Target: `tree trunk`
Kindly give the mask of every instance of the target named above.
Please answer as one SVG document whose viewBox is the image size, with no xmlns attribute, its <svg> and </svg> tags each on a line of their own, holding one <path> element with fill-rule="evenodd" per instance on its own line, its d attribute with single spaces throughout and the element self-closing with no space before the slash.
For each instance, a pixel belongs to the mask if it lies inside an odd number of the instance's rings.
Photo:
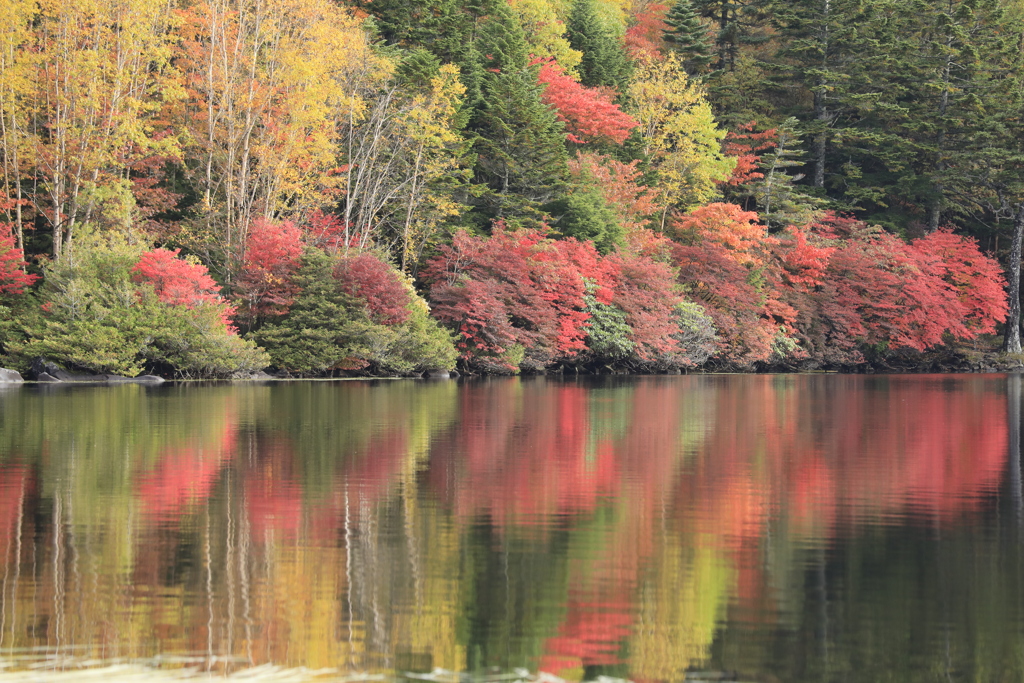
<svg viewBox="0 0 1024 683">
<path fill-rule="evenodd" d="M 1014 229 L 1011 249 L 1009 258 L 1008 283 L 1009 310 L 1005 325 L 1003 351 L 1009 353 L 1021 353 L 1021 345 L 1020 321 L 1021 315 L 1020 289 L 1022 246 L 1024 239 L 1024 200 L 1018 205 L 1014 218 Z"/>
<path fill-rule="evenodd" d="M 815 118 L 821 128 L 815 137 L 813 144 L 814 161 L 813 178 L 813 186 L 817 188 L 823 188 L 824 184 L 827 142 L 826 128 L 829 115 L 828 110 L 825 77 L 818 79 L 814 93 L 813 102 Z M 827 70 L 829 58 L 829 29 L 830 0 L 824 0 L 822 7 L 822 27 L 819 37 L 819 41 L 822 51 L 822 71 Z"/>
<path fill-rule="evenodd" d="M 938 112 L 940 124 L 936 139 L 937 156 L 935 170 L 937 178 L 935 185 L 935 196 L 929 201 L 928 212 L 928 232 L 933 232 L 938 229 L 942 210 L 944 186 L 941 179 L 946 169 L 943 156 L 946 138 L 946 130 L 944 120 L 949 104 L 949 86 L 953 61 L 952 55 L 948 55 L 945 64 L 943 74 L 943 90 L 940 100 Z M 947 41 L 947 50 L 952 49 L 952 36 Z"/>
</svg>

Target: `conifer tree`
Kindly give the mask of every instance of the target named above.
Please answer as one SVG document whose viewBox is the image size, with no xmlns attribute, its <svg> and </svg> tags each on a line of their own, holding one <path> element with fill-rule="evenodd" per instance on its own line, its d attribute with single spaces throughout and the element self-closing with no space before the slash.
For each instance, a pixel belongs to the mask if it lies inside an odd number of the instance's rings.
<svg viewBox="0 0 1024 683">
<path fill-rule="evenodd" d="M 623 242 L 625 234 L 614 211 L 609 206 L 593 173 L 585 167 L 581 167 L 579 177 L 564 197 L 546 207 L 556 220 L 554 226 L 562 236 L 592 241 L 600 253 L 607 254 Z"/>
<path fill-rule="evenodd" d="M 444 36 L 451 35 L 453 17 L 459 10 L 454 0 L 371 0 L 359 4 L 374 17 L 376 27 L 381 36 L 388 44 L 406 47 L 428 47 L 433 45 Z"/>
<path fill-rule="evenodd" d="M 678 53 L 687 72 L 692 75 L 702 72 L 713 60 L 712 49 L 709 41 L 706 27 L 702 24 L 689 0 L 677 0 L 665 17 L 665 22 L 669 27 L 663 37 L 665 42 Z"/>
<path fill-rule="evenodd" d="M 804 225 L 812 219 L 815 209 L 821 208 L 821 200 L 804 193 L 796 183 L 803 178 L 803 174 L 790 174 L 788 170 L 802 165 L 803 152 L 800 148 L 801 139 L 796 132 L 798 121 L 794 118 L 789 118 L 778 127 L 776 147 L 762 156 L 761 163 L 763 177 L 751 183 L 750 187 L 763 220 L 771 228 L 781 229 L 788 225 Z"/>
<path fill-rule="evenodd" d="M 572 48 L 582 53 L 582 60 L 579 69 L 582 84 L 590 87 L 605 86 L 612 87 L 621 92 L 627 84 L 631 70 L 630 60 L 621 41 L 603 25 L 595 10 L 594 0 L 574 0 L 567 25 L 567 35 Z"/>
<path fill-rule="evenodd" d="M 539 218 L 538 207 L 555 195 L 567 172 L 567 156 L 564 144 L 564 127 L 553 110 L 541 101 L 542 87 L 537 80 L 538 65 L 529 65 L 527 46 L 521 27 L 505 0 L 491 0 L 490 14 L 481 25 L 475 50 L 480 57 L 480 100 L 470 119 L 470 131 L 476 135 L 473 151 L 478 155 L 475 170 L 476 181 L 486 188 L 478 207 L 484 218 Z"/>
<path fill-rule="evenodd" d="M 774 55 L 773 83 L 780 92 L 805 92 L 810 96 L 793 98 L 795 106 L 784 106 L 782 110 L 802 121 L 801 131 L 809 137 L 810 184 L 817 188 L 824 188 L 827 165 L 826 155 L 830 138 L 843 137 L 835 131 L 844 126 L 855 108 L 849 98 L 856 93 L 863 78 L 857 77 L 875 66 L 882 57 L 874 40 L 880 37 L 874 24 L 874 0 L 793 0 L 774 2 L 770 7 L 773 27 L 784 39 L 781 47 Z M 860 86 L 861 91 L 871 91 Z"/>
<path fill-rule="evenodd" d="M 734 71 L 739 59 L 741 47 L 761 43 L 768 39 L 764 18 L 764 0 L 694 0 L 693 7 L 698 15 L 712 20 L 717 28 L 714 42 L 717 53 L 717 58 L 713 67 L 718 71 Z"/>
<path fill-rule="evenodd" d="M 911 122 L 914 139 L 924 147 L 921 172 L 928 181 L 926 201 L 926 229 L 930 232 L 937 229 L 952 200 L 949 184 L 974 163 L 964 156 L 965 151 L 974 144 L 973 140 L 987 124 L 982 101 L 1003 98 L 1005 84 L 988 78 L 995 63 L 1008 46 L 1011 51 L 1020 47 L 1013 33 L 1002 30 L 1003 9 L 999 0 L 936 0 L 931 24 L 923 34 L 925 68 L 920 88 L 921 109 Z"/>
<path fill-rule="evenodd" d="M 967 218 L 974 225 L 984 225 L 995 234 L 994 245 L 1005 244 L 1003 237 L 1008 237 L 1009 249 L 1005 256 L 1009 310 L 1004 328 L 1003 351 L 1017 353 L 1021 352 L 1021 268 L 1024 239 L 1024 18 L 1007 11 L 994 28 L 993 34 L 1006 39 L 996 48 L 978 52 L 983 64 L 977 83 L 972 135 L 961 143 L 957 154 L 946 157 L 952 166 L 943 178 L 951 215 Z"/>
</svg>

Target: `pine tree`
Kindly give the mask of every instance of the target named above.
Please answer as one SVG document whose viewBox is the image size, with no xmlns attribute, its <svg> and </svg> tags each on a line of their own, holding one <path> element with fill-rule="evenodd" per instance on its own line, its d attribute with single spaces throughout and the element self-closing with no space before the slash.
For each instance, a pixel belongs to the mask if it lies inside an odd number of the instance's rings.
<svg viewBox="0 0 1024 683">
<path fill-rule="evenodd" d="M 689 0 L 677 0 L 664 19 L 669 28 L 663 36 L 664 41 L 679 54 L 688 73 L 694 75 L 702 72 L 714 59 L 706 27 L 702 24 Z"/>
<path fill-rule="evenodd" d="M 786 170 L 803 165 L 801 158 L 805 154 L 800 148 L 801 139 L 796 132 L 798 121 L 794 118 L 789 118 L 778 127 L 776 146 L 773 150 L 762 155 L 760 163 L 764 176 L 749 185 L 763 220 L 770 228 L 781 229 L 788 225 L 804 225 L 812 219 L 815 210 L 821 208 L 821 200 L 804 193 L 796 183 L 803 178 L 803 174 L 791 174 Z"/>
<path fill-rule="evenodd" d="M 1015 33 L 1000 27 L 1002 11 L 998 0 L 928 0 L 925 6 L 890 8 L 880 18 L 874 43 L 887 45 L 882 57 L 873 61 L 850 92 L 850 102 L 856 106 L 856 123 L 848 137 L 854 144 L 841 151 L 846 162 L 857 166 L 859 177 L 847 173 L 845 194 L 869 213 L 870 219 L 895 230 L 913 229 L 931 231 L 964 211 L 959 198 L 965 195 L 961 175 L 973 176 L 976 160 L 968 152 L 993 122 L 986 114 L 984 104 L 1006 100 L 1006 83 L 991 80 L 991 56 L 1005 51 L 1004 42 Z"/>
<path fill-rule="evenodd" d="M 371 14 L 381 38 L 388 44 L 414 48 L 419 47 L 434 48 L 434 52 L 448 52 L 444 48 L 444 38 L 460 34 L 458 16 L 461 12 L 455 0 L 365 0 L 359 3 L 362 8 Z"/>
<path fill-rule="evenodd" d="M 625 234 L 614 211 L 609 206 L 593 174 L 583 166 L 578 179 L 568 193 L 562 198 L 545 207 L 556 219 L 554 226 L 562 236 L 592 241 L 600 253 L 607 254 L 623 242 Z"/>
<path fill-rule="evenodd" d="M 1015 353 L 1021 352 L 1021 268 L 1024 239 L 1024 18 L 1008 13 L 1000 18 L 989 37 L 1001 35 L 1005 39 L 997 44 L 989 41 L 988 50 L 978 50 L 980 65 L 975 91 L 977 104 L 972 121 L 971 135 L 958 146 L 957 154 L 946 157 L 951 166 L 943 178 L 950 213 L 968 218 L 973 225 L 985 225 L 997 246 L 1004 235 L 1009 238 L 1009 251 L 1005 255 L 1009 311 L 1004 329 L 1003 351 Z"/>
<path fill-rule="evenodd" d="M 475 171 L 476 182 L 487 189 L 479 200 L 477 210 L 486 218 L 521 218 L 540 220 L 539 206 L 548 201 L 556 194 L 567 173 L 567 156 L 564 143 L 564 126 L 558 119 L 555 111 L 541 101 L 542 87 L 537 80 L 538 66 L 529 64 L 526 41 L 521 27 L 504 0 L 496 0 L 490 14 L 481 26 L 475 48 L 480 57 L 480 100 L 470 120 L 469 130 L 476 135 L 473 151 L 477 156 Z"/>
<path fill-rule="evenodd" d="M 694 0 L 693 7 L 697 14 L 713 21 L 717 28 L 714 42 L 717 53 L 717 58 L 713 67 L 720 72 L 734 70 L 739 60 L 741 48 L 748 45 L 764 43 L 768 38 L 764 16 L 764 0 Z"/>
<path fill-rule="evenodd" d="M 921 85 L 924 107 L 916 117 L 915 138 L 923 144 L 925 151 L 921 170 L 929 185 L 926 200 L 926 228 L 930 233 L 939 227 L 944 213 L 951 208 L 950 182 L 956 182 L 959 175 L 973 165 L 973 159 L 964 159 L 964 153 L 987 123 L 982 102 L 1004 97 L 1003 84 L 990 79 L 991 61 L 1006 50 L 1006 39 L 1014 35 L 1000 30 L 1004 12 L 999 0 L 937 0 L 933 24 L 925 33 L 926 60 L 930 58 L 932 66 L 925 71 L 925 78 Z"/>
<path fill-rule="evenodd" d="M 791 98 L 796 106 L 784 106 L 782 111 L 802 121 L 801 131 L 809 137 L 810 185 L 824 189 L 827 169 L 836 174 L 837 169 L 828 169 L 827 155 L 830 138 L 843 137 L 837 130 L 842 128 L 855 108 L 848 99 L 861 82 L 856 73 L 877 66 L 879 46 L 872 41 L 878 37 L 873 23 L 872 0 L 781 0 L 770 5 L 773 26 L 783 39 L 781 47 L 773 57 L 774 65 L 772 79 L 779 92 L 798 92 L 809 96 Z M 811 103 L 809 110 L 804 103 Z"/>
<path fill-rule="evenodd" d="M 602 24 L 595 11 L 594 0 L 574 0 L 567 25 L 567 36 L 572 48 L 581 52 L 583 56 L 579 69 L 582 84 L 590 87 L 605 86 L 612 87 L 621 92 L 628 82 L 631 71 L 631 64 L 622 42 L 606 28 Z"/>
</svg>

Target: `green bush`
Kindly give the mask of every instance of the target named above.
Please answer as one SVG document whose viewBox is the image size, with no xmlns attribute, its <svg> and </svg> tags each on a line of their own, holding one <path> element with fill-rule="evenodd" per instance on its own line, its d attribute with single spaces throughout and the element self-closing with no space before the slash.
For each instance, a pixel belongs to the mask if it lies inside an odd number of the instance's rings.
<svg viewBox="0 0 1024 683">
<path fill-rule="evenodd" d="M 269 358 L 251 342 L 239 338 L 223 322 L 224 304 L 207 303 L 189 307 L 162 302 L 150 285 L 133 282 L 133 269 L 149 245 L 110 233 L 82 232 L 67 255 L 47 267 L 39 298 L 46 303 L 20 318 L 20 339 L 8 341 L 6 350 L 23 365 L 40 355 L 72 369 L 132 376 L 150 370 L 183 377 L 222 377 L 254 372 L 266 366 Z"/>
<path fill-rule="evenodd" d="M 625 312 L 615 306 L 598 302 L 593 294 L 589 293 L 585 295 L 586 309 L 590 316 L 590 325 L 586 342 L 590 356 L 601 362 L 607 363 L 619 361 L 631 357 L 636 349 L 636 344 L 631 340 L 632 330 L 628 324 Z"/>
<path fill-rule="evenodd" d="M 342 291 L 335 276 L 338 259 L 315 249 L 306 249 L 295 282 L 300 291 L 287 315 L 262 327 L 251 336 L 268 351 L 273 367 L 298 375 L 315 375 L 332 374 L 336 371 L 367 371 L 376 374 L 406 375 L 431 370 L 451 370 L 455 366 L 456 352 L 450 335 L 431 318 L 426 303 L 408 287 L 407 315 L 402 322 L 387 324 L 374 322 L 366 301 Z"/>
</svg>

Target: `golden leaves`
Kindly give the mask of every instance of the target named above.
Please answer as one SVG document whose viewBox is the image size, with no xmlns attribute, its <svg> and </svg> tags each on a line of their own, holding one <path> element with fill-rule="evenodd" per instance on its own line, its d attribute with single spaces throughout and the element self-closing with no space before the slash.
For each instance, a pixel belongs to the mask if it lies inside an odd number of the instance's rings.
<svg viewBox="0 0 1024 683">
<path fill-rule="evenodd" d="M 716 183 L 728 179 L 736 160 L 723 155 L 720 142 L 725 136 L 725 131 L 717 128 L 711 109 L 699 84 L 690 80 L 673 52 L 663 58 L 656 60 L 642 60 L 637 65 L 628 91 L 631 101 L 630 113 L 639 120 L 644 154 L 657 175 L 664 205 L 689 209 L 704 203 L 714 196 Z"/>
</svg>

